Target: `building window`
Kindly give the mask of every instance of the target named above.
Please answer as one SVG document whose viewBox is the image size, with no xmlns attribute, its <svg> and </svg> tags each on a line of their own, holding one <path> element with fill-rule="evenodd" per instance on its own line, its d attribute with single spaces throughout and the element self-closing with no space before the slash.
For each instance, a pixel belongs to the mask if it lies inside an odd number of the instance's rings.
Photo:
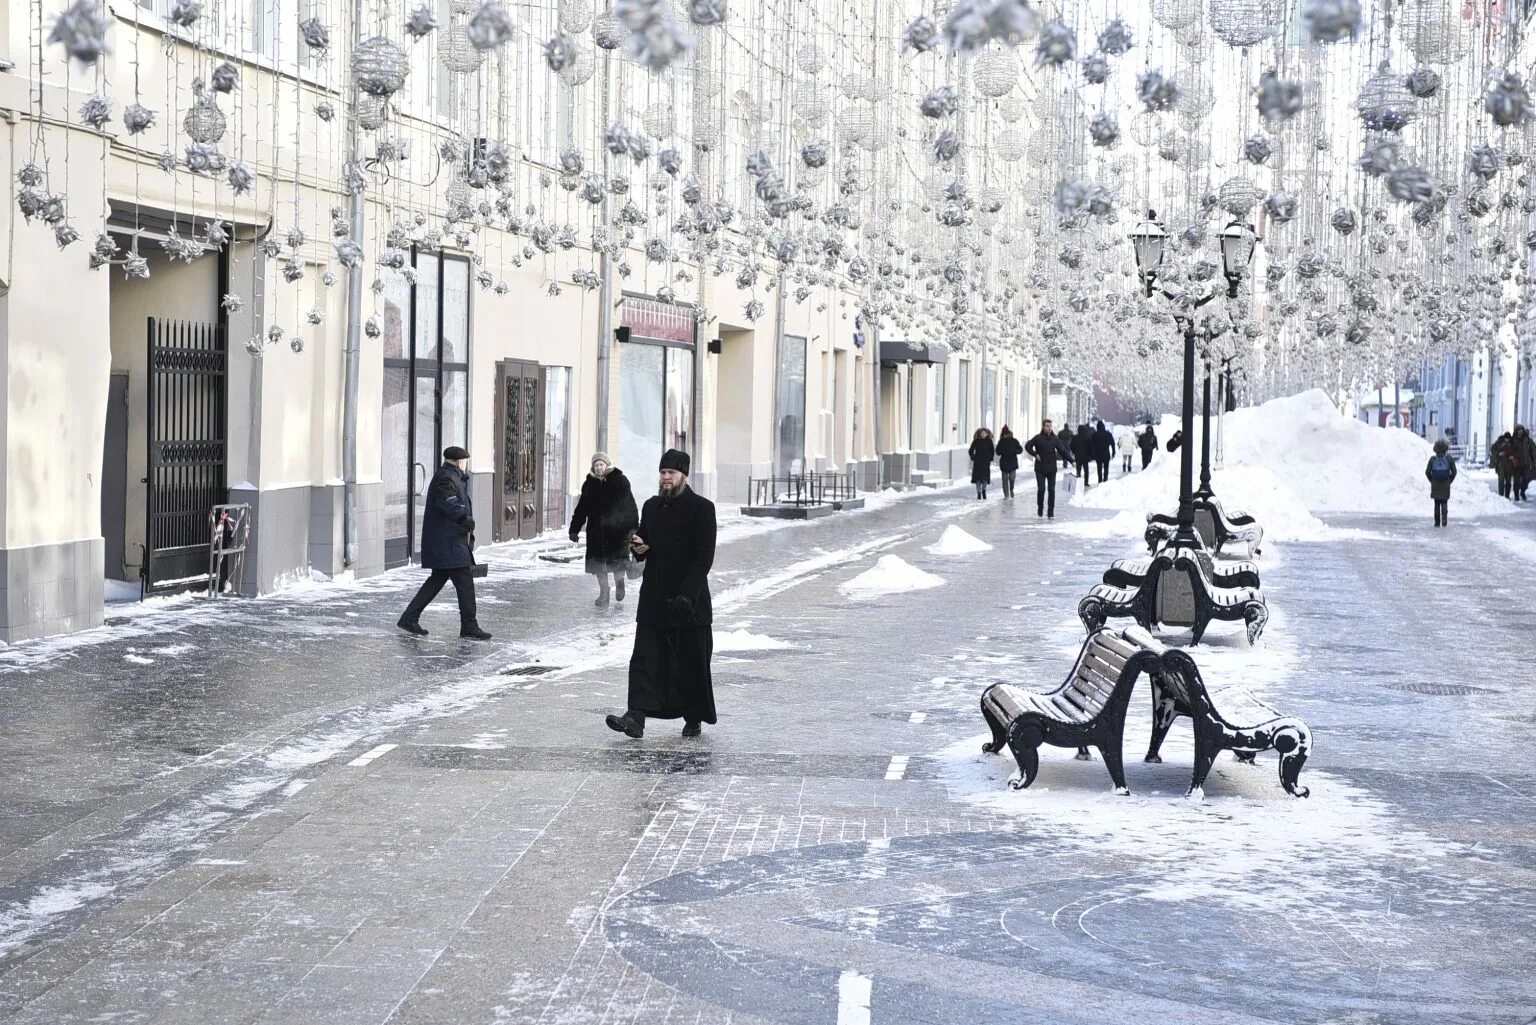
<svg viewBox="0 0 1536 1025">
<path fill-rule="evenodd" d="M 803 337 L 786 335 L 780 339 L 775 398 L 776 462 L 775 473 L 782 477 L 804 469 L 806 394 L 806 360 L 807 340 Z"/>
<path fill-rule="evenodd" d="M 995 432 L 996 409 L 997 371 L 991 367 L 984 367 L 982 374 L 981 420 L 979 425 Z"/>
<path fill-rule="evenodd" d="M 933 410 L 933 425 L 931 431 L 932 444 L 936 447 L 942 447 L 947 429 L 945 393 L 945 365 L 940 363 L 932 364 L 934 393 Z"/>
<path fill-rule="evenodd" d="M 968 415 L 969 407 L 969 387 L 970 365 L 969 361 L 961 360 L 958 365 L 956 435 L 955 440 L 956 444 L 968 441 L 971 434 L 971 429 Z"/>
<path fill-rule="evenodd" d="M 693 433 L 696 325 L 692 306 L 665 304 L 642 297 L 625 297 L 621 310 L 623 325 L 630 329 L 629 339 L 620 352 L 619 447 L 615 456 L 637 473 L 654 473 L 666 448 L 689 451 Z"/>
</svg>

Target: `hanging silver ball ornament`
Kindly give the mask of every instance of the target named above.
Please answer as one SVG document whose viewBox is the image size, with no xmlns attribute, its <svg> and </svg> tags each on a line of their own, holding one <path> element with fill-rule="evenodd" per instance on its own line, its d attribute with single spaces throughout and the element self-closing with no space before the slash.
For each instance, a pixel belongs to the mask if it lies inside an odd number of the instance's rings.
<svg viewBox="0 0 1536 1025">
<path fill-rule="evenodd" d="M 313 108 L 313 113 L 323 122 L 329 123 L 335 118 L 335 107 L 328 101 L 318 101 Z"/>
<path fill-rule="evenodd" d="M 174 173 L 178 165 L 178 161 L 175 155 L 169 152 L 164 152 L 155 158 L 155 163 L 158 169 L 166 173 Z"/>
<path fill-rule="evenodd" d="M 594 18 L 591 25 L 591 32 L 595 45 L 604 50 L 614 50 L 623 46 L 628 38 L 629 30 L 611 13 L 603 13 Z"/>
<path fill-rule="evenodd" d="M 560 152 L 558 158 L 562 173 L 570 175 L 580 175 L 584 169 L 584 159 L 579 149 L 572 147 L 564 147 Z"/>
<path fill-rule="evenodd" d="M 1222 209 L 1235 216 L 1242 216 L 1248 214 L 1264 195 L 1250 179 L 1238 176 L 1227 179 L 1218 190 L 1217 199 Z"/>
<path fill-rule="evenodd" d="M 110 103 L 105 97 L 98 94 L 87 98 L 82 104 L 79 110 L 79 115 L 82 121 L 100 131 L 112 120 Z"/>
<path fill-rule="evenodd" d="M 364 334 L 371 339 L 376 339 L 382 336 L 382 329 L 380 320 L 377 314 L 371 314 L 365 321 L 363 326 Z"/>
<path fill-rule="evenodd" d="M 283 264 L 282 273 L 285 282 L 292 284 L 303 278 L 304 274 L 304 264 L 302 259 L 298 254 L 294 254 Z"/>
<path fill-rule="evenodd" d="M 238 160 L 230 166 L 227 177 L 227 181 L 232 191 L 237 195 L 243 195 L 250 192 L 254 186 L 256 177 L 252 168 L 242 160 Z"/>
<path fill-rule="evenodd" d="M 184 152 L 184 163 L 188 170 L 195 174 L 209 176 L 219 173 L 225 166 L 225 159 L 213 143 L 193 143 L 186 146 Z"/>
<path fill-rule="evenodd" d="M 1020 65 L 1011 49 L 989 49 L 976 57 L 972 65 L 972 77 L 977 90 L 982 95 L 991 98 L 1001 97 L 1013 90 L 1019 79 Z"/>
<path fill-rule="evenodd" d="M 1294 219 L 1298 212 L 1298 202 L 1294 197 L 1282 190 L 1270 194 L 1265 200 L 1264 206 L 1271 220 L 1276 223 L 1285 223 Z"/>
<path fill-rule="evenodd" d="M 1382 138 L 1367 143 L 1356 163 L 1357 167 L 1369 177 L 1380 177 L 1390 174 L 1398 165 L 1401 159 L 1401 144 L 1394 139 Z"/>
<path fill-rule="evenodd" d="M 1223 41 L 1234 47 L 1247 48 L 1274 35 L 1280 27 L 1283 4 L 1278 0 L 1210 0 L 1209 24 L 1214 34 Z"/>
<path fill-rule="evenodd" d="M 18 171 L 16 176 L 19 183 L 26 188 L 31 189 L 38 187 L 43 183 L 45 176 L 42 168 L 35 163 L 29 162 Z"/>
<path fill-rule="evenodd" d="M 1416 98 L 1425 99 L 1433 97 L 1439 90 L 1441 83 L 1441 77 L 1433 69 L 1422 65 L 1415 68 L 1404 77 L 1403 83 L 1406 89 Z"/>
<path fill-rule="evenodd" d="M 351 67 L 357 87 L 363 92 L 371 96 L 386 98 L 392 96 L 403 87 L 410 68 L 409 55 L 404 48 L 383 36 L 374 36 L 359 43 L 351 55 Z"/>
<path fill-rule="evenodd" d="M 1073 60 L 1076 56 L 1077 42 L 1075 32 L 1063 20 L 1057 19 L 1048 23 L 1041 28 L 1035 49 L 1036 65 L 1060 67 Z"/>
<path fill-rule="evenodd" d="M 688 7 L 689 17 L 693 24 L 707 27 L 720 25 L 725 22 L 727 15 L 727 0 L 689 0 Z"/>
<path fill-rule="evenodd" d="M 1097 37 L 1098 50 L 1113 56 L 1122 56 L 1133 47 L 1133 38 L 1129 28 L 1123 19 L 1116 17 L 1109 22 Z"/>
<path fill-rule="evenodd" d="M 1301 13 L 1314 42 L 1331 43 L 1355 39 L 1361 26 L 1362 12 L 1359 0 L 1306 0 Z"/>
<path fill-rule="evenodd" d="M 184 131 L 195 143 L 210 144 L 218 142 L 226 132 L 226 118 L 219 109 L 210 93 L 198 96 L 188 111 L 183 122 Z"/>
<path fill-rule="evenodd" d="M 671 0 L 615 0 L 613 12 L 629 31 L 629 36 L 625 43 L 625 51 L 628 56 L 654 73 L 664 71 L 693 47 L 692 39 L 677 22 Z"/>
<path fill-rule="evenodd" d="M 675 178 L 681 169 L 681 156 L 676 149 L 668 148 L 658 153 L 658 163 L 662 170 L 668 175 Z"/>
<path fill-rule="evenodd" d="M 1392 70 L 1387 62 L 1382 62 L 1375 73 L 1364 83 L 1355 105 L 1364 127 L 1373 131 L 1398 132 L 1419 117 L 1418 101 L 1407 87 L 1401 74 Z"/>
<path fill-rule="evenodd" d="M 311 17 L 302 21 L 299 26 L 302 38 L 311 51 L 316 54 L 324 54 L 328 49 L 330 44 L 328 28 L 316 17 Z"/>
<path fill-rule="evenodd" d="M 1346 208 L 1339 208 L 1334 211 L 1330 218 L 1330 223 L 1334 230 L 1341 235 L 1347 236 L 1351 234 L 1357 229 L 1358 223 L 1357 217 L 1353 210 Z"/>
<path fill-rule="evenodd" d="M 1404 203 L 1423 204 L 1431 202 L 1436 194 L 1434 178 L 1427 169 L 1417 165 L 1402 164 L 1392 169 L 1387 176 L 1387 191 L 1394 199 Z"/>
<path fill-rule="evenodd" d="M 1090 84 L 1101 84 L 1108 80 L 1111 70 L 1108 59 L 1102 54 L 1096 52 L 1084 58 L 1081 62 L 1081 69 L 1085 81 Z"/>
<path fill-rule="evenodd" d="M 48 39 L 48 43 L 62 45 L 69 57 L 84 64 L 93 64 L 101 55 L 111 52 L 106 37 L 111 25 L 111 19 L 96 0 L 78 0 L 55 20 Z"/>
<path fill-rule="evenodd" d="M 1480 143 L 1469 152 L 1467 158 L 1467 169 L 1470 174 L 1483 181 L 1488 181 L 1495 177 L 1502 168 L 1504 162 L 1500 151 L 1486 143 Z"/>
<path fill-rule="evenodd" d="M 118 252 L 118 245 L 111 235 L 104 232 L 96 237 L 93 243 L 92 256 L 104 261 L 108 261 L 115 257 Z"/>
<path fill-rule="evenodd" d="M 203 5 L 201 0 L 174 0 L 167 19 L 181 28 L 191 28 L 203 15 Z"/>
<path fill-rule="evenodd" d="M 266 332 L 266 337 L 268 344 L 275 344 L 281 341 L 285 331 L 278 325 L 274 324 L 269 326 Z"/>
<path fill-rule="evenodd" d="M 919 53 L 929 52 L 935 48 L 938 42 L 938 29 L 934 22 L 923 14 L 907 24 L 903 33 L 903 52 L 909 49 Z"/>
<path fill-rule="evenodd" d="M 593 9 L 589 0 L 560 0 L 557 10 L 560 30 L 565 33 L 575 35 L 585 32 L 592 23 Z"/>
<path fill-rule="evenodd" d="M 919 112 L 925 117 L 935 119 L 953 115 L 958 111 L 959 99 L 957 91 L 952 86 L 944 85 L 930 90 L 920 99 Z"/>
<path fill-rule="evenodd" d="M 419 41 L 434 31 L 440 26 L 435 12 L 430 4 L 424 3 L 411 10 L 404 24 L 404 30 L 414 40 Z"/>
<path fill-rule="evenodd" d="M 1300 113 L 1303 107 L 1303 89 L 1301 83 L 1282 80 L 1274 70 L 1262 73 L 1256 92 L 1257 106 L 1260 116 L 1269 121 L 1287 121 Z"/>
<path fill-rule="evenodd" d="M 552 72 L 559 74 L 572 64 L 576 58 L 576 51 L 570 39 L 562 34 L 557 34 L 544 43 L 542 49 L 546 64 Z"/>
<path fill-rule="evenodd" d="M 1152 0 L 1151 11 L 1153 18 L 1160 24 L 1170 29 L 1181 29 L 1196 23 L 1201 16 L 1202 4 L 1201 0 Z"/>
<path fill-rule="evenodd" d="M 996 137 L 992 148 L 994 153 L 1002 160 L 1010 163 L 1018 161 L 1024 157 L 1026 150 L 1026 142 L 1022 133 L 1015 129 L 1010 128 L 1003 131 Z"/>
<path fill-rule="evenodd" d="M 1244 159 L 1256 165 L 1263 165 L 1272 156 L 1274 149 L 1272 140 L 1258 133 L 1244 141 L 1242 148 L 1242 154 Z"/>
<path fill-rule="evenodd" d="M 297 354 L 303 352 L 305 343 L 301 336 L 295 335 L 290 338 L 289 344 L 291 351 Z"/>
<path fill-rule="evenodd" d="M 80 236 L 78 231 L 66 222 L 54 226 L 54 235 L 57 246 L 62 250 L 77 241 Z"/>
<path fill-rule="evenodd" d="M 1533 110 L 1531 98 L 1520 76 L 1512 72 L 1506 72 L 1489 88 L 1484 98 L 1485 109 L 1497 125 L 1504 127 L 1526 124 L 1533 118 Z"/>
<path fill-rule="evenodd" d="M 211 74 L 211 87 L 214 92 L 228 94 L 233 93 L 239 86 L 239 71 L 232 63 L 225 61 L 216 66 Z"/>
<path fill-rule="evenodd" d="M 1169 110 L 1176 105 L 1181 94 L 1180 88 L 1173 79 L 1165 77 L 1160 69 L 1153 69 L 1143 73 L 1137 77 L 1136 90 L 1137 96 L 1147 111 L 1154 112 Z"/>
<path fill-rule="evenodd" d="M 365 93 L 358 97 L 355 108 L 358 124 L 363 130 L 372 132 L 380 129 L 387 121 L 389 110 L 388 99 Z"/>
<path fill-rule="evenodd" d="M 1101 112 L 1093 117 L 1089 122 L 1088 129 L 1093 145 L 1100 147 L 1109 147 L 1115 145 L 1120 137 L 1120 131 L 1117 120 L 1111 113 Z"/>
<path fill-rule="evenodd" d="M 444 33 L 438 45 L 438 61 L 444 67 L 455 74 L 467 74 L 475 71 L 485 62 L 485 54 L 472 45 L 465 24 L 453 24 Z"/>
<path fill-rule="evenodd" d="M 364 257 L 363 251 L 357 242 L 351 239 L 346 239 L 335 244 L 335 250 L 338 261 L 342 266 L 350 269 L 360 266 Z"/>
</svg>

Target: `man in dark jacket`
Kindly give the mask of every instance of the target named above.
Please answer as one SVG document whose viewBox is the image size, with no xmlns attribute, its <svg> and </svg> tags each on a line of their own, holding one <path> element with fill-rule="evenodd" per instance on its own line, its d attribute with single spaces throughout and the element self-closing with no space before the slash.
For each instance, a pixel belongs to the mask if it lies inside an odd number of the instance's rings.
<svg viewBox="0 0 1536 1025">
<path fill-rule="evenodd" d="M 1499 497 L 1511 498 L 1513 493 L 1515 457 L 1512 435 L 1505 431 L 1493 444 L 1490 449 L 1489 462 L 1494 467 L 1497 477 L 1498 491 Z"/>
<path fill-rule="evenodd" d="M 1150 422 L 1136 441 L 1141 453 L 1141 467 L 1144 471 L 1149 464 L 1158 446 L 1158 440 Z"/>
<path fill-rule="evenodd" d="M 1536 477 L 1536 441 L 1525 426 L 1517 425 L 1512 432 L 1511 447 L 1513 459 L 1512 497 L 1514 501 L 1528 501 L 1528 489 L 1532 479 Z"/>
<path fill-rule="evenodd" d="M 1059 460 L 1066 458 L 1062 442 L 1054 432 L 1052 421 L 1048 419 L 1043 421 L 1041 431 L 1024 444 L 1024 452 L 1033 459 L 1037 486 L 1037 516 L 1054 517 L 1055 486 Z"/>
<path fill-rule="evenodd" d="M 712 612 L 708 581 L 716 544 L 715 505 L 690 490 L 686 481 L 691 459 L 684 451 L 668 450 L 661 458 L 659 494 L 646 501 L 632 545 L 635 557 L 645 563 L 637 610 L 637 627 L 628 680 L 628 707 L 623 715 L 607 715 L 606 724 L 636 740 L 643 736 L 646 717 L 684 720 L 683 736 L 700 736 L 702 723 L 717 723 L 709 661 L 712 655 Z"/>
<path fill-rule="evenodd" d="M 419 624 L 419 616 L 447 582 L 453 583 L 458 599 L 461 623 L 461 637 L 484 640 L 492 637 L 478 625 L 473 579 L 473 534 L 475 527 L 466 468 L 470 454 L 460 446 L 449 446 L 443 453 L 444 463 L 434 476 L 429 486 L 421 531 L 420 565 L 432 571 L 396 624 L 411 634 L 425 635 L 429 632 Z"/>
<path fill-rule="evenodd" d="M 1086 491 L 1090 486 L 1089 467 L 1094 455 L 1094 444 L 1093 433 L 1087 423 L 1082 423 L 1071 439 L 1070 444 L 1077 475 Z"/>
<path fill-rule="evenodd" d="M 1093 454 L 1097 469 L 1097 483 L 1103 483 L 1107 481 L 1110 460 L 1113 456 L 1115 448 L 1115 441 L 1113 436 L 1106 427 L 1104 422 L 1101 418 L 1097 423 L 1092 436 Z"/>
</svg>

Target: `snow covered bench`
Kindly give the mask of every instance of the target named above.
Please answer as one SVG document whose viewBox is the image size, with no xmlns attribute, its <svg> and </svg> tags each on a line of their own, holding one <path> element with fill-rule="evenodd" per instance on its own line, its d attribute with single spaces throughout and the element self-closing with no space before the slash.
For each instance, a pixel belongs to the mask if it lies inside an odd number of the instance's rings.
<svg viewBox="0 0 1536 1025">
<path fill-rule="evenodd" d="M 1252 517 L 1244 513 L 1226 514 L 1218 498 L 1197 496 L 1194 500 L 1195 524 L 1196 532 L 1211 551 L 1219 554 L 1228 543 L 1239 542 L 1247 545 L 1247 553 L 1250 558 L 1261 553 L 1263 529 Z M 1173 537 L 1177 527 L 1177 517 L 1155 513 L 1148 513 L 1148 525 L 1143 537 L 1150 553 Z"/>
<path fill-rule="evenodd" d="M 1095 586 L 1079 603 L 1078 616 L 1090 634 L 1111 618 L 1132 618 L 1141 628 L 1150 629 L 1155 625 L 1192 628 L 1192 644 L 1198 644 L 1211 621 L 1244 621 L 1250 645 L 1256 641 L 1268 620 L 1267 604 L 1262 591 L 1256 586 L 1222 587 L 1209 575 L 1215 564 L 1205 552 L 1182 548 L 1165 548 L 1146 562 L 1142 575 L 1116 578 L 1136 581 L 1127 587 L 1106 582 Z"/>
<path fill-rule="evenodd" d="M 1136 638 L 1139 642 L 1158 650 L 1164 671 L 1152 675 L 1153 725 L 1146 762 L 1160 762 L 1159 749 L 1175 718 L 1188 715 L 1194 725 L 1195 757 L 1189 793 L 1203 795 L 1203 783 L 1221 750 L 1232 750 L 1242 762 L 1252 762 L 1257 754 L 1270 749 L 1279 753 L 1279 779 L 1285 791 L 1293 796 L 1307 797 L 1310 789 L 1298 784 L 1298 775 L 1309 754 L 1312 742 L 1309 728 L 1300 718 L 1284 715 L 1239 685 L 1211 691 L 1206 685 L 1194 661 L 1187 652 L 1162 647 L 1150 638 Z"/>
<path fill-rule="evenodd" d="M 983 746 L 983 752 L 998 753 L 1006 746 L 1017 760 L 1021 775 L 1011 783 L 1014 789 L 1028 788 L 1038 772 L 1038 749 L 1041 744 L 1078 748 L 1082 758 L 1088 745 L 1099 748 L 1117 793 L 1129 794 L 1124 778 L 1121 750 L 1124 722 L 1130 694 L 1140 672 L 1163 673 L 1160 652 L 1147 644 L 1152 639 L 1142 631 L 1139 639 L 1131 639 L 1129 632 L 1100 627 L 1086 639 L 1069 676 L 1051 691 L 1031 691 L 1002 682 L 989 686 L 981 696 L 981 711 L 992 731 L 992 740 Z"/>
<path fill-rule="evenodd" d="M 1218 587 L 1226 588 L 1249 587 L 1261 587 L 1257 563 L 1250 561 L 1216 564 L 1207 553 L 1201 552 L 1207 573 Z M 1117 559 L 1103 575 L 1103 582 L 1114 587 L 1129 588 L 1139 587 L 1151 570 L 1154 559 Z"/>
</svg>

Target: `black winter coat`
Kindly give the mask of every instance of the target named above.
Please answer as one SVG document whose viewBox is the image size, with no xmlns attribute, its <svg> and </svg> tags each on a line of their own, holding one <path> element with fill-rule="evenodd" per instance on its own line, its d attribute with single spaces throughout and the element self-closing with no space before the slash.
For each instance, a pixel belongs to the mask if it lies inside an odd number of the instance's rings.
<svg viewBox="0 0 1536 1025">
<path fill-rule="evenodd" d="M 1059 435 L 1041 432 L 1024 444 L 1024 451 L 1033 458 L 1036 472 L 1054 475 L 1058 470 L 1058 460 L 1064 457 L 1061 439 Z"/>
<path fill-rule="evenodd" d="M 971 479 L 973 484 L 991 483 L 991 466 L 995 456 L 995 446 L 991 438 L 980 438 L 973 441 L 969 447 L 968 454 L 972 462 L 972 475 Z"/>
<path fill-rule="evenodd" d="M 714 560 L 717 531 L 715 505 L 686 487 L 679 493 L 669 498 L 654 495 L 643 506 L 637 533 L 648 547 L 647 553 L 636 557 L 645 563 L 636 620 L 639 625 L 667 628 L 703 626 L 712 623 L 712 608 L 707 576 Z M 673 602 L 679 595 L 688 599 L 691 604 Z"/>
<path fill-rule="evenodd" d="M 1536 439 L 1526 430 L 1519 430 L 1511 436 L 1511 449 L 1515 473 L 1529 478 L 1536 474 Z"/>
<path fill-rule="evenodd" d="M 420 563 L 423 568 L 448 570 L 466 567 L 474 563 L 472 548 L 473 512 L 468 487 L 469 475 L 451 463 L 445 463 L 435 474 L 429 485 L 423 517 L 420 550 Z"/>
<path fill-rule="evenodd" d="M 1019 457 L 1024 451 L 1023 447 L 1016 437 L 1010 434 L 997 440 L 996 453 L 999 469 L 1004 473 L 1017 471 L 1019 464 Z"/>
<path fill-rule="evenodd" d="M 1084 424 L 1071 439 L 1070 448 L 1074 459 L 1079 462 L 1088 462 L 1093 460 L 1094 444 L 1092 432 Z"/>
<path fill-rule="evenodd" d="M 589 474 L 583 483 L 579 500 L 573 513 L 569 532 L 573 541 L 584 524 L 587 529 L 585 569 L 587 573 L 597 575 L 624 571 L 628 560 L 630 536 L 635 532 L 639 517 L 630 482 L 618 468 L 612 468 L 603 479 Z"/>
<path fill-rule="evenodd" d="M 1103 421 L 1099 421 L 1093 435 L 1093 450 L 1094 458 L 1099 461 L 1108 461 L 1113 457 L 1115 448 L 1115 441 L 1112 433 L 1108 431 Z"/>
<path fill-rule="evenodd" d="M 1184 440 L 1182 431 L 1176 431 L 1167 443 L 1166 448 L 1170 453 L 1175 452 L 1180 448 Z"/>
<path fill-rule="evenodd" d="M 1156 450 L 1159 441 L 1150 427 L 1137 437 L 1137 445 L 1143 453 L 1150 453 Z"/>
<path fill-rule="evenodd" d="M 1431 497 L 1433 501 L 1449 501 L 1452 483 L 1456 479 L 1458 471 L 1455 460 L 1446 455 L 1449 466 L 1449 477 L 1444 481 L 1435 481 L 1431 472 L 1434 460 L 1434 455 L 1426 464 L 1425 475 L 1431 484 Z"/>
</svg>

